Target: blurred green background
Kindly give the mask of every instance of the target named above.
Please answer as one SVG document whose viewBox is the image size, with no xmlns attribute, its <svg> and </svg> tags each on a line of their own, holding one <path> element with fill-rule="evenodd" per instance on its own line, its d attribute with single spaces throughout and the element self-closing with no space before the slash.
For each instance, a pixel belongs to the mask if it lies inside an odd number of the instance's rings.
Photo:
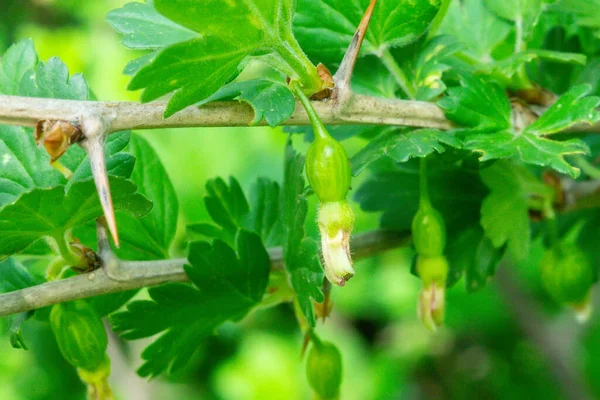
<svg viewBox="0 0 600 400">
<path fill-rule="evenodd" d="M 538 278 L 542 244 L 537 243 L 530 261 L 501 272 L 503 279 L 473 294 L 467 294 L 461 281 L 448 292 L 446 327 L 435 335 L 425 331 L 415 313 L 420 282 L 410 274 L 410 249 L 397 250 L 357 263 L 357 274 L 343 290 L 333 289 L 334 315 L 325 325 L 318 324 L 319 335 L 338 344 L 344 356 L 344 380 L 341 399 L 356 400 L 383 399 L 523 399 L 600 398 L 600 325 L 594 315 L 586 326 L 577 324 L 569 310 L 560 309 L 543 292 Z M 223 326 L 215 337 L 207 339 L 184 374 L 148 382 L 134 375 L 144 342 L 123 343 L 116 337 L 111 338 L 110 353 L 113 360 L 112 382 L 118 399 L 280 399 L 290 400 L 311 398 L 300 356 L 302 337 L 289 304 L 254 312 L 242 324 Z M 128 80 L 120 71 L 136 55 L 119 44 L 120 37 L 103 20 L 107 12 L 124 4 L 126 0 L 0 0 L 0 51 L 21 38 L 32 37 L 42 60 L 57 55 L 68 65 L 71 73 L 83 72 L 95 94 L 101 100 L 137 100 L 139 93 L 125 91 Z M 259 175 L 282 179 L 283 149 L 287 136 L 280 129 L 258 128 L 213 128 L 209 129 L 179 129 L 139 132 L 155 146 L 174 184 L 180 201 L 180 238 L 186 223 L 207 219 L 202 199 L 207 178 L 234 175 L 246 190 Z M 84 389 L 71 366 L 62 360 L 48 326 L 33 320 L 25 334 L 31 350 L 12 350 L 0 319 L 0 400 L 41 399 L 84 399 Z M 359 213 L 357 231 L 377 228 L 379 215 Z M 352 155 L 362 144 L 359 138 L 344 142 Z M 300 137 L 294 139 L 302 150 L 307 146 Z M 315 220 L 313 203 L 309 222 Z M 514 295 L 514 281 L 521 288 Z M 315 235 L 313 223 L 306 227 Z"/>
</svg>

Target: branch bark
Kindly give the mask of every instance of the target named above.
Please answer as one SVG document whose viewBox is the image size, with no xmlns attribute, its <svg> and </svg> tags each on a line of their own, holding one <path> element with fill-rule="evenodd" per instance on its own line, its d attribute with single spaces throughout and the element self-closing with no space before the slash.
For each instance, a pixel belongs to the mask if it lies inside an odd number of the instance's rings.
<svg viewBox="0 0 600 400">
<path fill-rule="evenodd" d="M 142 104 L 131 102 L 106 102 L 51 99 L 0 95 L 0 124 L 20 125 L 34 127 L 39 120 L 62 120 L 80 123 L 87 115 L 95 115 L 107 121 L 110 133 L 130 129 L 141 129 L 187 127 L 215 127 L 250 126 L 254 118 L 254 111 L 248 104 L 235 101 L 210 103 L 201 107 L 189 107 L 167 119 L 162 118 L 167 103 L 157 102 Z M 380 98 L 361 95 L 352 95 L 341 108 L 337 100 L 316 101 L 312 104 L 325 124 L 332 125 L 357 124 L 396 125 L 448 129 L 454 125 L 446 119 L 442 110 L 432 103 Z M 298 104 L 294 113 L 284 124 L 289 125 L 309 125 L 310 121 L 304 109 Z M 265 120 L 258 125 L 266 125 Z"/>
<path fill-rule="evenodd" d="M 184 258 L 154 261 L 119 261 L 119 278 L 115 279 L 110 277 L 106 267 L 88 273 L 65 279 L 53 281 L 24 289 L 0 295 L 0 317 L 44 307 L 59 303 L 106 294 L 124 291 L 171 282 L 183 282 L 189 280 L 182 267 L 188 260 Z M 355 251 L 354 259 L 362 259 L 387 250 L 404 246 L 410 241 L 410 234 L 378 230 L 356 235 L 352 241 L 352 247 Z M 283 252 L 281 247 L 269 248 L 272 269 L 280 269 L 284 267 L 283 260 Z"/>
</svg>

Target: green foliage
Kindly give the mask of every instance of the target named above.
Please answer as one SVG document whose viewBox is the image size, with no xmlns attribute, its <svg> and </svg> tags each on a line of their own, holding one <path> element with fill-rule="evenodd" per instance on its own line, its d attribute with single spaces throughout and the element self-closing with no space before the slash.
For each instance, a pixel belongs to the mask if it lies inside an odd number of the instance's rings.
<svg viewBox="0 0 600 400">
<path fill-rule="evenodd" d="M 69 72 L 65 64 L 57 57 L 53 57 L 45 63 L 40 61 L 34 69 L 30 70 L 23 77 L 21 81 L 19 94 L 32 97 L 54 98 L 76 100 L 88 100 L 89 90 L 87 84 L 82 74 L 76 74 L 69 77 Z"/>
<path fill-rule="evenodd" d="M 265 60 L 292 78 L 301 80 L 307 92 L 311 94 L 321 90 L 321 81 L 314 66 L 308 60 L 298 45 L 292 33 L 292 17 L 295 3 L 290 0 L 266 1 L 262 0 L 225 2 L 214 0 L 201 3 L 191 0 L 170 1 L 156 0 L 155 5 L 158 12 L 171 20 L 200 34 L 200 37 L 174 43 L 160 52 L 152 62 L 138 71 L 129 85 L 130 90 L 144 89 L 141 100 L 148 102 L 176 90 L 165 112 L 167 117 L 188 106 L 208 98 L 240 72 L 238 67 L 247 56 L 260 56 L 271 53 Z M 137 16 L 145 17 L 148 13 L 147 8 L 129 6 L 130 17 Z"/>
<path fill-rule="evenodd" d="M 497 131 L 507 129 L 511 127 L 510 114 L 511 110 L 509 101 L 504 92 L 498 85 L 485 83 L 481 78 L 465 74 L 461 78 L 461 86 L 449 88 L 447 92 L 447 96 L 436 102 L 444 111 L 448 118 L 458 123 L 480 131 Z"/>
<path fill-rule="evenodd" d="M 33 133 L 30 129 L 0 125 L 0 150 L 2 166 L 0 173 L 0 207 L 12 202 L 23 193 L 36 188 L 52 188 L 63 183 L 68 188 L 75 182 L 91 178 L 91 171 L 85 150 L 73 145 L 61 158 L 61 163 L 73 172 L 73 177 L 68 181 L 56 170 L 50 166 L 50 158 L 43 148 L 37 147 L 34 140 Z M 69 76 L 66 65 L 56 58 L 52 58 L 46 63 L 38 63 L 37 55 L 31 41 L 22 41 L 11 47 L 2 58 L 3 68 L 6 77 L 11 76 L 18 85 L 5 83 L 0 87 L 0 93 L 17 95 L 41 97 L 53 97 L 76 100 L 87 100 L 89 95 L 87 84 L 82 75 Z M 129 177 L 135 160 L 130 154 L 121 153 L 129 141 L 129 132 L 120 132 L 109 137 L 106 144 L 107 168 L 110 175 Z"/>
<path fill-rule="evenodd" d="M 433 153 L 443 153 L 445 150 L 444 145 L 456 148 L 461 148 L 461 143 L 453 134 L 434 129 L 421 129 L 412 131 L 407 129 L 386 129 L 379 135 L 373 139 L 351 159 L 351 163 L 353 170 L 353 175 L 357 176 L 369 165 L 384 156 L 387 156 L 397 162 L 405 162 L 414 157 L 425 157 Z"/>
<path fill-rule="evenodd" d="M 447 240 L 445 253 L 450 267 L 447 283 L 450 286 L 457 282 L 464 273 L 466 287 L 470 290 L 476 290 L 484 286 L 504 252 L 504 248 L 496 249 L 485 235 L 480 225 L 480 208 L 487 191 L 480 179 L 472 158 L 461 158 L 454 152 L 447 152 L 440 156 L 428 159 L 428 170 L 429 196 L 432 204 L 441 214 L 447 227 Z M 355 197 L 365 212 L 383 212 L 380 219 L 381 228 L 402 231 L 409 231 L 415 214 L 417 213 L 420 194 L 419 186 L 418 163 L 414 160 L 402 164 L 380 163 L 373 173 L 356 192 Z"/>
<path fill-rule="evenodd" d="M 122 249 L 118 252 L 119 256 L 126 259 L 147 260 L 168 258 L 170 248 L 176 233 L 178 214 L 178 204 L 177 197 L 172 184 L 156 152 L 141 136 L 133 135 L 129 143 L 127 151 L 135 158 L 136 163 L 130 178 L 138 187 L 138 193 L 152 200 L 152 210 L 141 218 L 133 214 L 120 212 L 118 215 L 120 240 Z"/>
<path fill-rule="evenodd" d="M 224 86 L 211 96 L 197 104 L 199 106 L 212 101 L 223 100 L 234 100 L 245 101 L 251 105 L 255 113 L 255 117 L 252 124 L 257 124 L 264 118 L 267 123 L 272 127 L 278 126 L 290 117 L 294 111 L 295 107 L 295 98 L 289 89 L 282 83 L 262 79 L 231 83 Z"/>
<path fill-rule="evenodd" d="M 221 178 L 209 180 L 206 184 L 207 194 L 204 199 L 206 208 L 214 223 L 195 223 L 188 226 L 188 232 L 201 235 L 208 238 L 218 238 L 232 245 L 239 229 L 245 229 L 259 234 L 265 244 L 271 246 L 280 245 L 282 241 L 281 236 L 281 226 L 278 218 L 280 205 L 280 188 L 278 183 L 265 178 L 259 178 L 250 191 L 250 204 L 244 194 L 238 181 L 230 176 L 229 185 Z"/>
<path fill-rule="evenodd" d="M 62 185 L 56 186 L 50 189 L 37 188 L 24 194 L 13 203 L 4 207 L 0 211 L 0 258 L 4 258 L 12 254 L 20 252 L 38 240 L 47 237 L 62 241 L 65 233 L 76 227 L 96 218 L 103 214 L 92 179 L 72 184 L 68 190 Z M 153 205 L 144 196 L 136 192 L 136 186 L 123 178 L 115 177 L 109 180 L 113 193 L 113 203 L 116 210 L 122 210 L 132 213 L 135 217 L 139 218 L 148 213 Z"/>
<path fill-rule="evenodd" d="M 213 333 L 216 328 L 227 320 L 239 320 L 260 303 L 267 285 L 270 265 L 269 256 L 258 235 L 240 229 L 236 237 L 235 249 L 217 238 L 212 245 L 206 242 L 194 242 L 190 244 L 188 258 L 190 264 L 184 267 L 186 272 L 194 286 L 183 284 L 169 284 L 149 289 L 150 300 L 139 300 L 128 304 L 127 310 L 110 316 L 114 329 L 127 339 L 138 339 L 162 333 L 160 337 L 145 349 L 142 356 L 146 361 L 138 371 L 141 376 L 153 377 L 163 372 L 176 372 L 185 366 L 205 337 Z"/>
<path fill-rule="evenodd" d="M 585 26 L 593 28 L 597 37 L 600 37 L 600 1 L 596 0 L 562 0 L 553 5 L 552 9 L 562 13 L 574 14 L 576 23 Z"/>
<path fill-rule="evenodd" d="M 188 231 L 208 238 L 222 240 L 233 246 L 236 233 L 241 229 L 252 231 L 260 235 L 264 244 L 270 246 L 283 245 L 285 266 L 290 276 L 290 283 L 296 293 L 299 304 L 310 325 L 315 326 L 315 316 L 311 298 L 321 303 L 324 298 L 321 288 L 324 276 L 319 260 L 318 244 L 311 238 L 306 237 L 304 226 L 308 210 L 305 188 L 305 183 L 302 173 L 304 166 L 304 157 L 295 151 L 289 141 L 286 151 L 284 182 L 282 190 L 277 183 L 260 177 L 250 190 L 250 205 L 236 179 L 230 178 L 228 186 L 221 178 L 207 181 L 205 202 L 206 208 L 214 223 L 196 223 L 188 226 Z"/>
<path fill-rule="evenodd" d="M 542 166 L 548 166 L 577 178 L 580 170 L 572 165 L 563 157 L 574 154 L 587 154 L 589 150 L 585 143 L 576 139 L 557 141 L 545 138 L 544 136 L 554 133 L 559 129 L 569 127 L 579 123 L 588 123 L 598 120 L 598 113 L 594 108 L 600 100 L 595 97 L 581 98 L 589 91 L 589 87 L 576 87 L 564 95 L 533 124 L 526 127 L 512 125 L 510 103 L 500 88 L 492 84 L 487 84 L 481 79 L 470 77 L 462 77 L 462 87 L 448 89 L 448 96 L 437 102 L 445 111 L 448 118 L 473 129 L 462 132 L 464 148 L 481 154 L 480 161 L 505 158 L 517 158 L 526 163 Z M 563 107 L 570 107 L 567 113 L 563 112 Z"/>
<path fill-rule="evenodd" d="M 357 94 L 437 103 L 457 128 L 449 131 L 373 125 L 294 127 L 288 131 L 305 133 L 308 142 L 330 135 L 337 140 L 351 138 L 343 148 L 334 139 L 309 147 L 307 158 L 287 142 L 282 182 L 253 175 L 271 167 L 269 149 L 231 166 L 240 173 L 240 180 L 215 178 L 205 183 L 204 208 L 193 195 L 206 171 L 167 149 L 168 139 L 146 140 L 129 132 L 110 133 L 106 144 L 107 162 L 121 240 L 120 259 L 143 261 L 179 257 L 188 247 L 186 272 L 192 282 L 152 287 L 110 318 L 122 338 L 154 340 L 143 353 L 142 377 L 181 372 L 191 359 L 201 365 L 193 374 L 203 396 L 238 399 L 240 392 L 226 392 L 242 373 L 236 360 L 252 358 L 252 385 L 236 385 L 255 398 L 291 397 L 272 376 L 296 376 L 293 370 L 259 367 L 256 353 L 275 366 L 273 355 L 254 342 L 254 352 L 243 354 L 247 335 L 232 325 L 252 313 L 243 330 L 284 331 L 292 353 L 298 355 L 300 343 L 291 308 L 272 306 L 293 302 L 297 322 L 306 334 L 332 311 L 354 321 L 326 326 L 332 336 L 345 326 L 339 340 L 350 360 L 347 375 L 360 378 L 346 381 L 340 393 L 341 368 L 313 360 L 316 343 L 310 351 L 307 369 L 310 385 L 321 397 L 384 398 L 408 385 L 420 391 L 421 379 L 454 399 L 465 397 L 472 388 L 462 368 L 438 368 L 440 359 L 430 351 L 430 338 L 416 333 L 399 337 L 397 331 L 409 332 L 415 302 L 426 326 L 435 327 L 446 317 L 455 345 L 445 349 L 444 358 L 456 360 L 475 332 L 489 343 L 478 343 L 478 352 L 491 367 L 477 376 L 489 397 L 503 398 L 509 387 L 514 398 L 557 397 L 546 385 L 548 378 L 496 294 L 499 284 L 470 297 L 455 289 L 445 292 L 462 278 L 469 293 L 486 286 L 505 253 L 518 267 L 512 272 L 527 279 L 527 293 L 547 301 L 542 286 L 558 301 L 581 307 L 588 299 L 589 288 L 597 278 L 599 198 L 596 188 L 598 139 L 578 133 L 600 122 L 598 1 L 564 0 L 378 0 L 350 84 Z M 370 1 L 308 0 L 149 0 L 131 3 L 109 13 L 105 20 L 123 37 L 122 44 L 138 53 L 124 71 L 133 76 L 129 89 L 141 89 L 144 103 L 169 96 L 165 117 L 191 105 L 210 113 L 212 101 L 245 101 L 255 111 L 251 126 L 264 122 L 274 128 L 292 116 L 297 98 L 304 100 L 324 88 L 315 63 L 338 66 Z M 59 160 L 74 176 L 68 180 L 50 166 L 48 154 L 35 144 L 32 129 L 1 126 L 0 140 L 0 293 L 31 287 L 43 279 L 60 279 L 76 273 L 63 269 L 74 262 L 67 245 L 75 237 L 92 249 L 96 247 L 95 218 L 101 214 L 86 153 L 74 145 Z M 351 188 L 363 211 L 357 215 L 357 228 L 379 226 L 393 235 L 411 231 L 418 258 L 410 249 L 357 264 L 357 279 L 330 294 L 319 256 L 318 230 L 325 249 L 329 248 L 326 235 L 344 225 L 346 244 L 354 221 L 351 204 L 343 200 Z M 40 62 L 30 39 L 11 46 L 0 60 L 0 94 L 94 101 L 82 74 L 70 76 L 65 63 L 54 57 Z M 56 336 L 66 359 L 77 365 L 89 358 L 104 367 L 106 342 L 100 318 L 118 310 L 136 294 L 135 290 L 52 307 L 72 314 L 60 321 Z M 21 313 L 0 321 L 0 331 L 7 330 L 14 348 L 31 348 L 37 363 L 41 352 L 52 352 L 47 324 L 49 309 Z M 10 0 L 3 11 L 12 25 L 15 7 L 27 12 L 81 8 L 69 22 L 73 28 L 90 9 L 72 1 L 22 5 Z M 374 370 L 366 370 L 355 343 L 376 344 L 384 337 L 386 347 Z M 430 209 L 419 208 L 424 193 L 418 164 L 429 165 Z M 195 216 L 206 214 L 211 220 L 188 225 L 187 236 L 177 233 L 177 220 L 188 221 L 191 207 Z M 84 52 L 64 55 L 80 69 L 94 65 Z M 332 106 L 333 113 L 345 113 L 343 97 L 331 97 L 315 108 Z M 160 158 L 188 172 L 172 183 Z M 114 62 L 115 53 L 95 36 L 91 47 L 101 46 L 102 62 Z M 92 315 L 95 329 L 71 333 L 69 328 Z M 412 273 L 420 276 L 426 289 L 417 294 L 418 283 L 406 278 L 413 257 Z M 316 218 L 309 206 L 312 194 L 324 201 Z M 17 363 L 8 356 L 0 358 L 0 369 L 11 371 Z M 222 157 L 231 160 L 235 143 L 222 142 Z M 576 230 L 579 234 L 572 242 L 557 241 L 557 236 Z M 40 35 L 35 28 L 22 29 L 16 20 L 17 34 Z M 338 245 L 338 256 L 344 256 L 350 271 L 350 251 Z M 223 366 L 216 361 L 239 349 L 239 354 Z M 331 351 L 329 364 L 341 364 L 339 350 Z M 205 151 L 219 147 L 201 135 Z M 361 376 L 376 376 L 373 385 L 363 385 Z M 524 377 L 541 385 L 513 385 Z M 409 111 L 424 104 L 399 101 Z M 350 188 L 350 172 L 363 175 Z M 41 386 L 61 381 L 45 375 Z M 55 28 L 54 12 L 43 22 Z M 15 386 L 28 387 L 15 372 Z M 356 152 L 350 165 L 344 148 Z M 7 37 L 0 23 L 0 46 Z M 89 352 L 78 344 L 90 339 Z M 175 187 L 184 200 L 180 210 Z M 359 247 L 357 257 L 369 253 Z"/>
<path fill-rule="evenodd" d="M 484 200 L 481 210 L 481 224 L 487 236 L 491 240 L 495 247 L 500 248 L 506 244 L 509 252 L 518 260 L 523 260 L 528 256 L 530 249 L 530 241 L 531 231 L 528 212 L 529 208 L 529 186 L 535 185 L 536 179 L 526 168 L 521 165 L 508 162 L 496 162 L 495 164 L 482 170 L 480 174 L 483 181 L 491 192 Z"/>
<path fill-rule="evenodd" d="M 529 125 L 524 129 L 524 133 L 539 136 L 550 135 L 567 129 L 577 124 L 593 124 L 600 121 L 600 113 L 597 109 L 600 104 L 600 97 L 596 96 L 587 96 L 591 90 L 590 85 L 581 85 L 574 87 L 562 96 L 547 110 L 535 121 Z"/>
<path fill-rule="evenodd" d="M 173 22 L 156 11 L 151 2 L 145 3 L 128 3 L 121 8 L 113 10 L 107 14 L 106 21 L 118 32 L 124 36 L 121 42 L 126 48 L 141 50 L 159 50 L 176 43 L 198 38 L 199 34 L 183 26 Z"/>
<path fill-rule="evenodd" d="M 302 47 L 312 59 L 333 66 L 339 64 L 347 47 L 350 43 L 362 16 L 370 1 L 363 0 L 355 2 L 332 0 L 298 0 L 297 13 L 294 21 L 295 27 L 295 32 Z M 434 18 L 441 5 L 441 0 L 418 0 L 414 1 L 402 0 L 382 0 L 377 3 L 362 48 L 362 54 L 380 54 L 387 49 L 408 44 L 420 37 L 427 29 Z"/>
<path fill-rule="evenodd" d="M 305 182 L 302 173 L 305 162 L 304 157 L 294 150 L 290 140 L 286 146 L 284 177 L 284 183 L 282 195 L 283 219 L 283 242 L 285 266 L 290 275 L 291 283 L 296 294 L 299 305 L 310 326 L 315 326 L 316 322 L 312 301 L 322 302 L 325 298 L 321 289 L 324 275 L 319 260 L 318 244 L 312 238 L 306 237 L 304 226 L 308 210 L 308 205 L 304 190 Z"/>
<path fill-rule="evenodd" d="M 456 1 L 451 1 L 446 17 L 443 21 L 440 29 L 440 33 L 446 33 L 456 38 L 459 42 L 464 43 L 466 47 L 462 52 L 480 60 L 490 59 L 494 50 L 505 40 L 511 29 L 510 23 L 499 18 L 480 0 L 465 0 L 460 2 Z"/>
<path fill-rule="evenodd" d="M 10 47 L 3 56 L 0 65 L 0 93 L 10 95 L 16 95 L 20 94 L 20 86 L 24 76 L 28 71 L 34 68 L 38 61 L 38 57 L 31 40 L 24 40 Z"/>
<path fill-rule="evenodd" d="M 0 293 L 6 293 L 34 286 L 37 282 L 27 269 L 18 261 L 11 257 L 0 262 Z M 32 316 L 34 312 L 25 312 L 13 315 L 7 318 L 8 325 L 10 326 L 10 342 L 12 347 L 16 349 L 21 349 L 28 350 L 28 347 L 23 336 L 22 327 L 23 323 Z"/>
</svg>

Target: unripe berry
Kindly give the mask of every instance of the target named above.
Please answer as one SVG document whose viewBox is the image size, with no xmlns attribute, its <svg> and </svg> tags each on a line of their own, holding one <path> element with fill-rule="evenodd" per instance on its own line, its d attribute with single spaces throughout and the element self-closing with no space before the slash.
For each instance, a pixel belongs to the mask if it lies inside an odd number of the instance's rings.
<svg viewBox="0 0 600 400">
<path fill-rule="evenodd" d="M 327 342 L 321 342 L 313 341 L 313 344 L 308 354 L 306 368 L 307 378 L 312 389 L 323 399 L 338 399 L 342 378 L 342 361 L 341 354 L 334 344 Z"/>
<path fill-rule="evenodd" d="M 108 344 L 108 338 L 100 317 L 91 305 L 81 299 L 73 302 L 55 304 L 52 309 L 50 315 L 50 324 L 57 341 L 58 346 L 62 354 L 67 361 L 76 367 L 88 371 L 94 371 L 105 364 L 105 356 Z"/>
<path fill-rule="evenodd" d="M 577 305 L 586 302 L 588 297 L 589 292 L 594 280 L 593 268 L 588 257 L 576 244 L 568 242 L 562 242 L 545 252 L 541 264 L 541 275 L 542 281 L 547 291 L 559 302 L 573 305 Z"/>
<path fill-rule="evenodd" d="M 306 172 L 308 180 L 316 195 L 322 203 L 333 202 L 345 200 L 351 184 L 351 173 L 348 156 L 343 146 L 337 141 L 328 135 L 327 137 L 316 137 L 314 142 L 309 147 L 306 160 Z"/>
<path fill-rule="evenodd" d="M 429 205 L 422 205 L 413 219 L 412 224 L 412 231 L 413 241 L 418 254 L 427 257 L 438 257 L 443 255 L 446 242 L 446 232 L 444 220 L 439 212 Z"/>
</svg>

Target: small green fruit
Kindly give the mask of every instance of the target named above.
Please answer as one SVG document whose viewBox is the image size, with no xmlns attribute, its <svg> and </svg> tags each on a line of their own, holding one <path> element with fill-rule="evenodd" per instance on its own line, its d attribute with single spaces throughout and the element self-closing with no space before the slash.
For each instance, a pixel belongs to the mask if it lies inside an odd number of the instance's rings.
<svg viewBox="0 0 600 400">
<path fill-rule="evenodd" d="M 313 341 L 313 345 L 308 354 L 306 368 L 306 372 L 309 383 L 312 389 L 323 399 L 336 399 L 339 395 L 342 378 L 342 361 L 341 354 L 334 344 L 327 342 L 319 342 Z"/>
<path fill-rule="evenodd" d="M 93 307 L 83 300 L 54 305 L 50 313 L 50 324 L 57 341 L 60 350 L 65 359 L 77 368 L 87 371 L 95 371 L 106 364 L 105 355 L 108 344 L 108 338 L 100 316 L 96 312 Z"/>
<path fill-rule="evenodd" d="M 427 257 L 438 257 L 443 255 L 446 242 L 446 232 L 444 220 L 439 212 L 429 205 L 420 207 L 412 222 L 412 229 L 413 241 L 418 254 Z"/>
<path fill-rule="evenodd" d="M 308 180 L 310 184 L 321 203 L 333 202 L 345 200 L 351 184 L 351 173 L 349 159 L 343 146 L 337 141 L 331 137 L 316 137 L 314 142 L 309 147 L 306 160 L 306 171 Z"/>
<path fill-rule="evenodd" d="M 587 256 L 576 244 L 568 242 L 562 242 L 545 252 L 541 264 L 541 274 L 542 282 L 548 292 L 559 302 L 574 305 L 578 305 L 586 302 L 589 292 L 594 280 L 594 275 L 591 263 Z"/>
</svg>

